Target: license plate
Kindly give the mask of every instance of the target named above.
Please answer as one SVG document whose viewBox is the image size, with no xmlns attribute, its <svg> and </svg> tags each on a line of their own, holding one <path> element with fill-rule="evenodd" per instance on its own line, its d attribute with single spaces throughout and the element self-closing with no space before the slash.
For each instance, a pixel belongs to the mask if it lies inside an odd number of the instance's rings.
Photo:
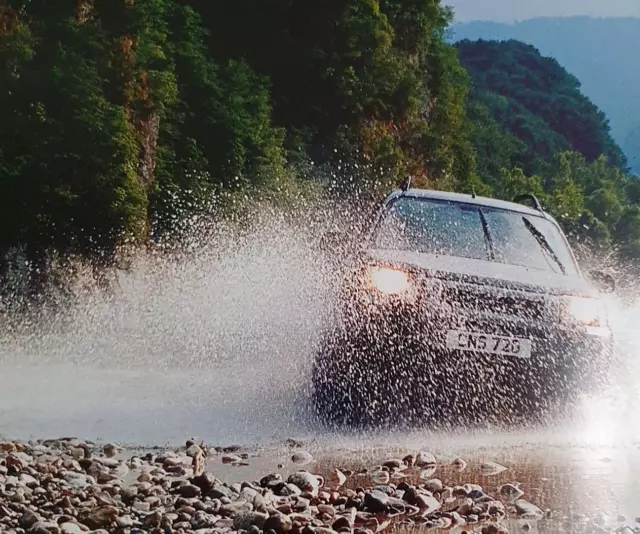
<svg viewBox="0 0 640 534">
<path fill-rule="evenodd" d="M 455 330 L 450 330 L 447 335 L 447 349 L 484 353 L 521 358 L 530 358 L 532 351 L 532 340 L 526 339 L 508 336 L 500 336 L 475 332 L 471 332 Z"/>
</svg>

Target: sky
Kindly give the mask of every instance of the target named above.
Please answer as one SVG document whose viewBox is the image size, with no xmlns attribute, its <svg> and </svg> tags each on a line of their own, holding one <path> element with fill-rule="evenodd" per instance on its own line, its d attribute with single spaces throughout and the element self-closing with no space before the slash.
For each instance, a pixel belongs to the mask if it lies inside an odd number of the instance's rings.
<svg viewBox="0 0 640 534">
<path fill-rule="evenodd" d="M 585 15 L 597 17 L 610 17 L 629 16 L 640 17 L 640 0 L 443 0 L 442 4 L 452 6 L 456 13 L 457 21 L 464 22 L 472 20 L 489 20 L 501 22 L 510 22 L 538 17 L 552 17 Z"/>
</svg>

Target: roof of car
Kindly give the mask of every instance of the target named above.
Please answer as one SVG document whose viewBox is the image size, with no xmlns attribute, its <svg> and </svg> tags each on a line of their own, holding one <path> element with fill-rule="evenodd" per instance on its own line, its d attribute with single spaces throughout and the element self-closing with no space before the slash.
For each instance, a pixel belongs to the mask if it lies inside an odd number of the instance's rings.
<svg viewBox="0 0 640 534">
<path fill-rule="evenodd" d="M 551 218 L 548 214 L 522 204 L 468 194 L 422 189 L 408 189 L 406 192 L 399 189 L 394 191 L 387 197 L 387 201 L 403 196 L 406 197 L 423 198 L 463 203 L 471 204 L 512 211 L 529 215 Z"/>
</svg>

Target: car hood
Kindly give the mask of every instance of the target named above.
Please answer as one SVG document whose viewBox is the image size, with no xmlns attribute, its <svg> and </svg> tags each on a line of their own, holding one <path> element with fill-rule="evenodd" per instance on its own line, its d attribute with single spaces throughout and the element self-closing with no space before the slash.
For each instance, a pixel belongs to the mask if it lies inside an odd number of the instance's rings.
<svg viewBox="0 0 640 534">
<path fill-rule="evenodd" d="M 559 295 L 590 296 L 597 296 L 598 292 L 587 280 L 578 276 L 566 276 L 515 265 L 509 265 L 496 262 L 449 256 L 407 251 L 373 249 L 366 252 L 371 260 L 387 263 L 408 265 L 422 270 L 437 278 L 459 280 L 467 282 Z"/>
</svg>

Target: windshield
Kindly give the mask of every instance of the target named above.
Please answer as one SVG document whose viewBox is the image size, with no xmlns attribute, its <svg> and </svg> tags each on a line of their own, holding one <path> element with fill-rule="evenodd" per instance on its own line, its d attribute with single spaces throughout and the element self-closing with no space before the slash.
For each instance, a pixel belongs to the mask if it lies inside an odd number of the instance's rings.
<svg viewBox="0 0 640 534">
<path fill-rule="evenodd" d="M 411 197 L 400 197 L 385 212 L 374 236 L 375 247 L 383 249 L 404 250 L 498 262 L 506 264 L 522 266 L 538 270 L 570 275 L 578 275 L 576 264 L 562 235 L 554 223 L 544 218 L 495 208 L 461 203 Z"/>
</svg>

